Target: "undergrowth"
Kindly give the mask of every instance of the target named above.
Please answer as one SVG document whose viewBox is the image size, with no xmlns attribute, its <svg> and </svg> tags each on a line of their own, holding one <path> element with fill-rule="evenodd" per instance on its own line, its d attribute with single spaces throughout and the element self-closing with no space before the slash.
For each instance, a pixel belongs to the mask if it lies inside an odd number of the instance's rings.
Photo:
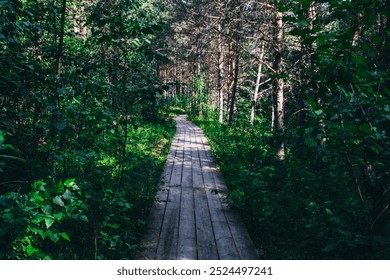
<svg viewBox="0 0 390 280">
<path fill-rule="evenodd" d="M 314 156 L 302 158 L 295 157 L 290 151 L 283 162 L 274 155 L 272 137 L 266 124 L 260 124 L 253 126 L 242 124 L 234 126 L 219 123 L 212 119 L 198 118 L 193 119 L 204 131 L 209 141 L 218 164 L 224 176 L 230 191 L 229 198 L 232 206 L 238 209 L 262 257 L 268 259 L 378 259 L 389 258 L 389 239 L 384 236 L 371 236 L 367 224 L 367 217 L 345 163 L 336 159 L 325 161 Z"/>
<path fill-rule="evenodd" d="M 147 215 L 157 190 L 158 182 L 175 129 L 173 121 L 162 121 L 154 123 L 143 123 L 128 128 L 128 139 L 124 157 L 118 157 L 116 137 L 100 139 L 98 134 L 95 139 L 96 143 L 89 151 L 77 151 L 70 148 L 57 152 L 57 177 L 64 178 L 57 181 L 50 177 L 35 182 L 21 189 L 0 193 L 0 259 L 131 259 L 136 256 L 140 239 L 146 228 Z M 4 144 L 5 139 L 3 136 L 0 147 L 4 154 L 11 153 L 11 145 Z"/>
</svg>

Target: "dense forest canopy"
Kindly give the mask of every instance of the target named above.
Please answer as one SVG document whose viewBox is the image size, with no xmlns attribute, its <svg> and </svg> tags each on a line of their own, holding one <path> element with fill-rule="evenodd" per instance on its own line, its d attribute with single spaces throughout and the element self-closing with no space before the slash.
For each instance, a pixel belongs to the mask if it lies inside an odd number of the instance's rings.
<svg viewBox="0 0 390 280">
<path fill-rule="evenodd" d="M 219 0 L 215 1 L 149 0 L 0 0 L 0 259 L 125 259 L 136 257 L 139 239 L 143 232 L 149 207 L 153 200 L 174 128 L 169 114 L 182 111 L 203 128 L 212 145 L 213 151 L 230 189 L 229 200 L 241 213 L 262 257 L 282 259 L 349 258 L 377 259 L 390 258 L 389 123 L 390 4 L 385 0 L 323 0 Z"/>
</svg>

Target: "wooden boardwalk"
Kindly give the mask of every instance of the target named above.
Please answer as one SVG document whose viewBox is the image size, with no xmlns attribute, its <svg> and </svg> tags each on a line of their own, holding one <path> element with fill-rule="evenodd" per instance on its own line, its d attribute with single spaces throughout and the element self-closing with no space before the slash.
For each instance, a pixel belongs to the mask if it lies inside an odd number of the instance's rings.
<svg viewBox="0 0 390 280">
<path fill-rule="evenodd" d="M 227 188 L 221 175 L 215 166 L 209 145 L 201 129 L 187 120 L 185 115 L 175 117 L 177 128 L 167 159 L 156 201 L 151 209 L 148 231 L 141 243 L 141 252 L 140 259 L 172 260 L 176 259 L 191 260 L 198 259 L 203 260 L 228 259 L 257 259 L 257 254 L 254 246 L 239 216 L 224 202 L 223 195 Z"/>
</svg>

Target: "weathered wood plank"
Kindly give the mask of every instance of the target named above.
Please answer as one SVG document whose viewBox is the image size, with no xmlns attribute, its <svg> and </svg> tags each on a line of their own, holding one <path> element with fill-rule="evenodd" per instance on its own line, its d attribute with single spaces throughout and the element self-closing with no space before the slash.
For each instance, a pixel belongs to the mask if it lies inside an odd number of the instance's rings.
<svg viewBox="0 0 390 280">
<path fill-rule="evenodd" d="M 164 219 L 165 208 L 166 206 L 166 202 L 158 202 L 158 201 L 154 203 L 149 216 L 149 221 L 147 230 L 147 234 L 141 242 L 141 246 L 142 250 L 140 254 L 139 258 L 152 260 L 155 259 L 156 254 L 157 250 L 158 242 L 160 235 L 162 223 Z"/>
<path fill-rule="evenodd" d="M 196 242 L 195 217 L 194 208 L 194 200 L 192 186 L 192 170 L 191 147 L 191 132 L 188 125 L 188 122 L 183 121 L 182 125 L 185 134 L 184 139 L 183 156 L 183 164 L 181 185 L 182 189 L 181 196 L 180 221 L 179 226 L 178 249 L 178 254 L 177 259 L 197 259 Z"/>
<path fill-rule="evenodd" d="M 227 203 L 222 201 L 226 198 L 225 194 L 228 190 L 225 182 L 221 174 L 217 168 L 214 161 L 211 157 L 211 153 L 206 153 L 210 163 L 214 181 L 216 189 L 217 189 L 224 213 L 230 228 L 236 247 L 241 259 L 258 259 L 258 255 L 254 245 L 241 219 L 237 213 L 232 209 L 231 209 Z M 203 144 L 206 138 L 202 138 Z"/>
<path fill-rule="evenodd" d="M 182 188 L 181 197 L 180 221 L 179 225 L 178 248 L 178 252 L 177 259 L 186 260 L 197 259 L 196 240 L 195 218 L 194 199 L 194 194 L 192 188 Z"/>
<path fill-rule="evenodd" d="M 201 139 L 204 137 L 200 134 L 200 139 L 197 141 L 201 141 L 203 145 L 199 152 L 205 189 L 213 228 L 217 247 L 218 251 L 219 258 L 227 260 L 232 259 L 239 259 L 239 255 L 227 221 L 223 210 L 222 205 L 217 194 L 213 191 L 216 188 L 213 176 L 213 172 L 211 166 L 211 162 L 207 154 L 208 151 L 206 139 Z"/>
<path fill-rule="evenodd" d="M 186 127 L 184 141 L 184 146 L 183 150 L 184 154 L 183 161 L 183 165 L 181 186 L 184 187 L 192 187 L 192 179 L 193 181 L 192 174 L 192 170 L 191 149 L 191 135 L 190 137 L 191 131 L 187 128 L 189 127 Z"/>
<path fill-rule="evenodd" d="M 218 259 L 218 255 L 217 248 L 214 236 L 208 205 L 206 196 L 205 189 L 195 189 L 194 192 L 195 209 L 196 225 L 197 250 L 198 252 L 197 258 L 201 260 L 214 260 Z"/>
<path fill-rule="evenodd" d="M 193 128 L 191 135 L 191 157 L 192 163 L 191 161 L 192 171 L 192 186 L 194 189 L 198 189 L 203 187 L 203 179 L 198 149 L 200 146 L 197 140 L 196 132 Z"/>
<path fill-rule="evenodd" d="M 241 219 L 237 213 L 226 205 L 222 205 L 228 222 L 237 250 L 239 254 L 239 259 L 246 260 L 255 260 L 259 258 L 258 254 L 252 241 Z"/>
<path fill-rule="evenodd" d="M 174 163 L 175 153 L 176 153 L 175 149 L 170 149 L 168 153 L 166 163 L 165 162 L 164 170 L 160 178 L 159 185 L 160 183 L 159 189 L 156 195 L 156 200 L 153 205 L 150 212 L 148 222 L 147 233 L 142 240 L 140 245 L 141 249 L 139 258 L 144 259 L 155 259 L 156 254 L 162 226 L 164 218 L 166 205 L 168 196 L 168 189 Z M 172 141 L 171 146 L 177 145 L 178 138 L 176 134 Z"/>
<path fill-rule="evenodd" d="M 206 190 L 206 196 L 208 201 L 210 214 L 213 227 L 214 231 L 214 234 L 218 251 L 219 259 L 229 260 L 234 259 L 239 259 L 239 255 L 230 229 L 223 210 L 217 195 Z"/>
<path fill-rule="evenodd" d="M 172 172 L 171 179 L 169 185 L 171 187 L 177 187 L 181 185 L 181 180 L 183 167 L 184 147 L 184 135 L 185 135 L 184 131 L 185 130 L 180 127 L 179 127 L 177 132 L 178 138 L 177 144 L 172 148 L 176 150 L 175 157 L 174 166 Z"/>
<path fill-rule="evenodd" d="M 169 191 L 168 199 L 163 222 L 155 259 L 160 260 L 170 260 L 177 259 L 178 235 L 180 208 L 181 188 L 170 188 Z"/>
<path fill-rule="evenodd" d="M 238 213 L 229 207 L 228 203 L 223 201 L 226 197 L 227 188 L 223 178 L 219 171 L 214 167 L 213 170 L 213 174 L 216 187 L 218 190 L 219 196 L 222 201 L 222 205 L 224 210 L 225 216 L 228 222 L 230 228 L 238 251 L 241 259 L 247 260 L 254 259 L 258 259 L 258 254 L 241 218 Z"/>
</svg>

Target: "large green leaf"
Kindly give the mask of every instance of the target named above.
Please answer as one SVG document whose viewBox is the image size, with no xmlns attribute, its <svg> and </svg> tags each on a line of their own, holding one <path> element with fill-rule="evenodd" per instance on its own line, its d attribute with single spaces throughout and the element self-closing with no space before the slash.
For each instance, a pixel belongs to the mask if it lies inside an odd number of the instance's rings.
<svg viewBox="0 0 390 280">
<path fill-rule="evenodd" d="M 54 198 L 53 199 L 53 203 L 62 207 L 66 206 L 65 205 L 62 199 L 62 196 L 59 195 Z"/>
<path fill-rule="evenodd" d="M 45 224 L 47 229 L 51 227 L 55 221 L 55 219 L 51 216 L 47 216 L 44 218 Z"/>
</svg>

